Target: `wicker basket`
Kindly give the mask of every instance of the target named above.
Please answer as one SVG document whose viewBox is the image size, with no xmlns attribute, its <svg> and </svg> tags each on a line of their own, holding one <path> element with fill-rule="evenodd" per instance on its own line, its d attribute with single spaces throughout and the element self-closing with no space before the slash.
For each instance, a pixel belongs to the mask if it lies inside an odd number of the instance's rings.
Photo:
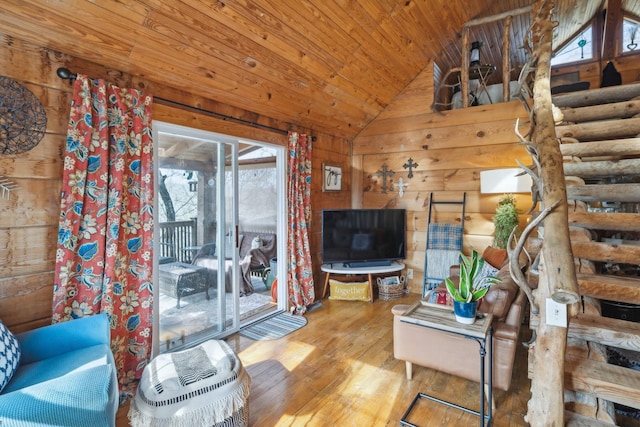
<svg viewBox="0 0 640 427">
<path fill-rule="evenodd" d="M 389 301 L 387 300 L 392 300 L 399 299 L 403 297 L 405 293 L 405 286 L 404 279 L 401 283 L 395 284 L 384 284 L 382 281 L 378 280 L 379 299 Z"/>
</svg>

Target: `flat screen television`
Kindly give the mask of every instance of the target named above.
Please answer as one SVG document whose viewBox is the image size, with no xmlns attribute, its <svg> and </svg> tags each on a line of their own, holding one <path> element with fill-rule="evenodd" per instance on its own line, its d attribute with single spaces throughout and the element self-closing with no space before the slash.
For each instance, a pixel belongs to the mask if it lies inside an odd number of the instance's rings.
<svg viewBox="0 0 640 427">
<path fill-rule="evenodd" d="M 336 209 L 336 210 L 322 210 L 322 260 L 324 264 L 342 263 L 346 267 L 382 266 L 390 265 L 392 261 L 406 259 L 406 209 Z"/>
</svg>

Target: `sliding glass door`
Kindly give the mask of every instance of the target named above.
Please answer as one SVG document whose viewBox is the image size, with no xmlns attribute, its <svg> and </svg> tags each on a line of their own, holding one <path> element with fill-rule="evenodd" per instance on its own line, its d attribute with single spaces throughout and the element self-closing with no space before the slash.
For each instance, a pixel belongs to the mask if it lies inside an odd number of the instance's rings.
<svg viewBox="0 0 640 427">
<path fill-rule="evenodd" d="M 278 278 L 286 276 L 287 265 L 277 260 L 286 258 L 286 228 L 286 151 L 284 147 L 154 121 L 154 157 L 156 165 L 156 195 L 154 243 L 154 354 L 180 349 L 213 338 L 220 338 L 238 331 L 241 326 L 287 308 L 287 286 L 275 286 Z"/>
<path fill-rule="evenodd" d="M 237 219 L 237 145 L 217 135 L 199 130 L 154 122 L 157 170 L 156 174 L 157 196 L 155 246 L 157 269 L 155 276 L 157 351 L 164 352 L 222 335 L 238 329 L 238 284 Z"/>
</svg>

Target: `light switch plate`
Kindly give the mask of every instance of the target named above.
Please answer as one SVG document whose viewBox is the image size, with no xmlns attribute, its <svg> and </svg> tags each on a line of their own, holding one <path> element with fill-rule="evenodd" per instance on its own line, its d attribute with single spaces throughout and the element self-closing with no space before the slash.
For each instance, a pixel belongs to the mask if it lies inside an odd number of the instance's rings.
<svg viewBox="0 0 640 427">
<path fill-rule="evenodd" d="M 546 298 L 546 324 L 551 325 L 562 327 L 567 327 L 567 306 L 556 302 L 551 298 Z"/>
</svg>

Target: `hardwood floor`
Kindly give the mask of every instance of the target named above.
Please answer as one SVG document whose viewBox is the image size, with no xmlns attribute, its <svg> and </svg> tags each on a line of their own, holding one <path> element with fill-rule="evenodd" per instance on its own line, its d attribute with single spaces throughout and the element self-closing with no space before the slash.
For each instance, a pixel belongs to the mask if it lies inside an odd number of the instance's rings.
<svg viewBox="0 0 640 427">
<path fill-rule="evenodd" d="M 412 294 L 400 300 L 365 302 L 323 300 L 321 307 L 307 314 L 308 325 L 278 340 L 268 341 L 254 341 L 236 334 L 226 340 L 238 354 L 252 379 L 252 387 L 249 401 L 251 426 L 396 426 L 412 399 L 419 391 L 472 408 L 478 408 L 479 384 L 422 367 L 414 366 L 414 379 L 408 382 L 405 377 L 405 363 L 393 359 L 392 305 L 417 301 L 420 295 Z M 530 387 L 526 369 L 526 348 L 519 347 L 511 390 L 507 393 L 497 389 L 494 393 L 497 408 L 494 414 L 494 426 L 527 426 L 524 420 Z M 423 399 L 411 413 L 410 421 L 421 426 L 475 426 L 480 423 L 478 417 Z M 127 407 L 121 407 L 117 426 L 128 426 L 126 418 Z M 529 331 L 524 327 L 523 342 L 529 338 Z"/>
</svg>

